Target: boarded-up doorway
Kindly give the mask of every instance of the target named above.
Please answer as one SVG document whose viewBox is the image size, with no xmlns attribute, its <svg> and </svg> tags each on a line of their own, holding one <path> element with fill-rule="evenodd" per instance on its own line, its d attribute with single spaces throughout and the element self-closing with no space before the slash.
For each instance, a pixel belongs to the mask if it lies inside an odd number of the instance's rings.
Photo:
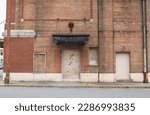
<svg viewBox="0 0 150 115">
<path fill-rule="evenodd" d="M 129 53 L 117 53 L 116 56 L 116 80 L 118 81 L 122 81 L 123 80 L 128 81 L 130 78 L 130 66 Z"/>
<path fill-rule="evenodd" d="M 63 79 L 68 80 L 79 80 L 80 78 L 80 50 L 78 49 L 72 49 L 64 48 L 62 54 L 62 65 Z"/>
<path fill-rule="evenodd" d="M 45 73 L 46 71 L 46 54 L 44 53 L 35 53 L 34 56 L 34 63 L 33 70 L 34 68 L 34 73 Z"/>
</svg>

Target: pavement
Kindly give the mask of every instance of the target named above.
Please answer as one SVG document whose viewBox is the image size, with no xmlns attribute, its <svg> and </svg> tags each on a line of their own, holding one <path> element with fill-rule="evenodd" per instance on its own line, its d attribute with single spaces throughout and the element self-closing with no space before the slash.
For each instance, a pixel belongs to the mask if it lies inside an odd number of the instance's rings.
<svg viewBox="0 0 150 115">
<path fill-rule="evenodd" d="M 18 81 L 14 81 L 9 84 L 4 84 L 4 81 L 0 80 L 0 87 L 47 87 L 62 88 L 150 88 L 150 83 L 135 83 L 131 82 L 133 83 L 124 82 L 108 83 L 91 83 L 75 82 L 56 82 L 42 81 L 38 82 L 34 81 L 23 81 L 25 82 L 21 81 L 17 82 Z"/>
</svg>

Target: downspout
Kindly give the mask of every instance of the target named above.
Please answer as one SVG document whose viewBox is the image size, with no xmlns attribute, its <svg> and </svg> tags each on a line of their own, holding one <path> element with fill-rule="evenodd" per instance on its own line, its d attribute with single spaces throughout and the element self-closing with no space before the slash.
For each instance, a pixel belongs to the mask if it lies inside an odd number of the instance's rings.
<svg viewBox="0 0 150 115">
<path fill-rule="evenodd" d="M 98 52 L 97 50 L 98 56 L 98 82 L 100 82 L 100 32 L 99 34 L 100 30 L 99 26 L 100 22 L 100 13 L 99 15 L 100 11 L 100 8 L 99 4 L 100 6 L 100 2 L 101 1 L 97 0 L 97 30 L 98 44 Z"/>
<path fill-rule="evenodd" d="M 143 82 L 146 83 L 148 83 L 148 62 L 147 47 L 147 20 L 146 5 L 146 0 L 142 0 L 141 3 L 142 1 L 141 5 L 142 3 L 142 25 L 143 39 L 143 59 L 144 69 L 143 67 L 144 71 L 143 72 L 144 78 Z"/>
</svg>

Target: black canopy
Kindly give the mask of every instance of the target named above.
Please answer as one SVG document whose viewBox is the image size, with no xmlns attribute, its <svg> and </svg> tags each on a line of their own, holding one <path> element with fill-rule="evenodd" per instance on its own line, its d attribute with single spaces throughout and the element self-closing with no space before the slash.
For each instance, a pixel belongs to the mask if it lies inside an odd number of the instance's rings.
<svg viewBox="0 0 150 115">
<path fill-rule="evenodd" d="M 85 44 L 89 39 L 89 35 L 87 34 L 53 34 L 53 38 L 54 42 L 58 44 L 65 43 L 70 43 Z"/>
</svg>

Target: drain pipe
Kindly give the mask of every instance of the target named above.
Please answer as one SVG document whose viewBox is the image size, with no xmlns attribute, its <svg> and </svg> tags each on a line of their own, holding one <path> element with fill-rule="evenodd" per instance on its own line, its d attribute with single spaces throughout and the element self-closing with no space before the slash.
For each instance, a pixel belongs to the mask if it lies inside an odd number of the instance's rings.
<svg viewBox="0 0 150 115">
<path fill-rule="evenodd" d="M 100 2 L 101 1 L 97 0 L 97 34 L 98 38 L 97 36 L 98 40 L 98 52 L 97 50 L 98 58 L 98 82 L 100 82 L 100 35 L 99 31 L 100 31 L 99 25 L 100 23 L 100 13 L 99 15 L 100 11 L 100 8 L 99 4 L 100 6 Z"/>
<path fill-rule="evenodd" d="M 144 69 L 143 67 L 144 71 L 143 72 L 144 78 L 143 82 L 146 83 L 148 83 L 148 64 L 147 49 L 147 20 L 146 5 L 146 0 L 142 0 L 141 3 L 142 1 L 141 5 L 142 3 L 142 24 L 143 38 L 143 59 L 144 63 L 143 61 L 144 65 Z"/>
</svg>

